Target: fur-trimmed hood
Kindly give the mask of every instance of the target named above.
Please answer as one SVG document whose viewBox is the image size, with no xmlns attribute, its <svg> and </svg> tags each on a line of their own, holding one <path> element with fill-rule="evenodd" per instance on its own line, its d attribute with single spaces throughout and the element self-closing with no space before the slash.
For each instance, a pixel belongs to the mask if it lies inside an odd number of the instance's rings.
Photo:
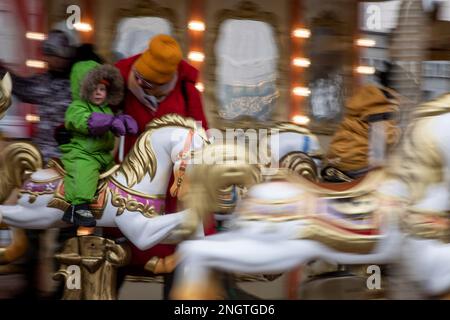
<svg viewBox="0 0 450 320">
<path fill-rule="evenodd" d="M 111 84 L 108 86 L 107 93 L 106 104 L 111 105 L 118 105 L 123 99 L 124 86 L 123 79 L 118 69 L 111 65 L 102 65 L 94 61 L 90 60 L 88 61 L 82 61 L 75 64 L 72 69 L 70 78 L 71 84 L 72 98 L 75 100 L 89 101 L 89 97 L 95 89 L 98 83 L 103 79 L 107 80 Z"/>
</svg>

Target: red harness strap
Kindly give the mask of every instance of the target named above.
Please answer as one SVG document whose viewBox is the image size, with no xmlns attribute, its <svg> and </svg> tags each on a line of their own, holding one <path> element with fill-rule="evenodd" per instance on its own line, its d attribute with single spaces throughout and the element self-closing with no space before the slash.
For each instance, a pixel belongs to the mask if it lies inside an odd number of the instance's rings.
<svg viewBox="0 0 450 320">
<path fill-rule="evenodd" d="M 178 191 L 184 179 L 187 163 L 186 158 L 187 160 L 190 155 L 190 151 L 192 143 L 193 136 L 193 132 L 194 131 L 190 130 L 186 139 L 183 150 L 178 154 L 178 159 L 181 159 L 181 162 L 179 168 L 177 172 L 175 172 L 175 180 L 174 184 L 171 188 L 170 192 L 173 197 L 177 197 Z"/>
</svg>

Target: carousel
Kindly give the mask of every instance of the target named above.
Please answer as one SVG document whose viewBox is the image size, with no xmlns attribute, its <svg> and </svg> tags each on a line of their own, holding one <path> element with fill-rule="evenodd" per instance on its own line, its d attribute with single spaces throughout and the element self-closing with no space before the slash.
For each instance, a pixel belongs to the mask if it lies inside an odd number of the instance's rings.
<svg viewBox="0 0 450 320">
<path fill-rule="evenodd" d="M 198 0 L 180 8 L 171 2 L 136 1 L 134 6 L 115 8 L 114 19 L 108 19 L 113 11 L 95 15 L 91 7 L 85 20 L 100 30 L 116 30 L 107 34 L 97 33 L 99 52 L 112 62 L 142 51 L 139 40 L 160 33 L 171 34 L 181 42 L 190 60 L 202 73 L 196 87 L 203 95 L 210 128 L 206 131 L 192 118 L 171 114 L 152 120 L 131 149 L 115 166 L 101 173 L 95 199 L 89 206 L 96 219 L 96 228 L 82 227 L 53 255 L 58 267 L 52 278 L 63 285 L 62 300 L 118 300 L 118 277 L 125 275 L 138 281 L 155 281 L 163 274 L 174 275 L 169 295 L 171 299 L 264 299 L 243 289 L 242 284 L 250 282 L 269 287 L 283 277 L 285 299 L 386 299 L 405 298 L 404 292 L 414 292 L 420 298 L 445 298 L 450 290 L 450 260 L 447 171 L 450 155 L 447 124 L 450 120 L 450 95 L 445 94 L 425 103 L 420 98 L 421 61 L 443 58 L 448 50 L 438 41 L 445 31 L 445 22 L 435 20 L 440 1 L 401 1 L 397 26 L 390 42 L 391 67 L 379 74 L 378 83 L 363 83 L 358 72 L 359 52 L 354 40 L 358 35 L 358 5 L 350 1 L 319 1 L 297 0 L 280 2 L 293 13 L 288 17 L 268 1 L 231 1 L 226 4 Z M 0 273 L 16 273 L 15 264 L 25 253 L 28 241 L 23 229 L 67 228 L 71 226 L 61 220 L 69 205 L 64 198 L 64 167 L 58 158 L 45 163 L 39 149 L 27 140 L 4 144 L 0 156 L 0 227 L 11 232 L 11 242 L 0 249 Z M 136 250 L 146 252 L 157 244 L 176 245 L 175 253 L 162 257 L 146 257 L 137 276 L 135 270 Z M 11 105 L 13 84 L 8 74 L 0 82 L 0 120 Z M 61 20 L 62 1 L 49 1 L 49 19 L 51 23 Z M 179 201 L 178 212 L 165 214 L 166 189 Z M 430 43 L 421 35 L 407 42 L 412 30 L 426 27 L 434 31 Z M 104 228 L 118 228 L 124 238 L 112 238 L 98 231 Z M 181 27 L 184 17 L 190 19 L 188 31 Z M 215 232 L 205 235 L 206 226 L 213 224 Z M 339 10 L 343 4 L 350 10 Z M 95 35 L 86 32 L 86 39 Z"/>
</svg>

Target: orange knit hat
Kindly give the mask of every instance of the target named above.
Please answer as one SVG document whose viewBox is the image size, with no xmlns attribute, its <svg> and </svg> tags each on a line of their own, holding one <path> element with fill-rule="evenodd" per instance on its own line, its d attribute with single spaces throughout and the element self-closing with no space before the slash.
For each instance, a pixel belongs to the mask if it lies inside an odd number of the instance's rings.
<svg viewBox="0 0 450 320">
<path fill-rule="evenodd" d="M 141 75 L 142 75 L 144 79 L 157 84 L 164 84 L 170 81 L 175 73 L 182 58 L 182 52 L 176 40 L 170 36 L 161 34 L 152 38 L 152 39 L 149 43 L 149 47 L 136 61 L 134 65 L 135 70 Z"/>
</svg>

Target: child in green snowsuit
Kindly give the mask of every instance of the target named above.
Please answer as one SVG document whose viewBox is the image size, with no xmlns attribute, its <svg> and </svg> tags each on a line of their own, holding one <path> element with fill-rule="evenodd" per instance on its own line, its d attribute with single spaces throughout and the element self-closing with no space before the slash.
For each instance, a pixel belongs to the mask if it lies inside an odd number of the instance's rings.
<svg viewBox="0 0 450 320">
<path fill-rule="evenodd" d="M 101 65 L 93 61 L 83 61 L 75 64 L 72 69 L 70 79 L 73 100 L 65 114 L 65 128 L 73 134 L 70 143 L 60 146 L 63 155 L 61 160 L 67 173 L 64 179 L 65 198 L 72 206 L 64 213 L 63 220 L 78 226 L 92 227 L 96 226 L 96 221 L 89 208 L 96 192 L 100 172 L 104 171 L 113 165 L 113 157 L 112 152 L 114 148 L 115 136 L 122 136 L 128 133 L 137 134 L 137 125 L 135 120 L 127 115 L 121 115 L 115 116 L 109 106 L 119 104 L 123 97 L 123 81 L 119 71 L 115 67 L 108 65 Z"/>
</svg>

